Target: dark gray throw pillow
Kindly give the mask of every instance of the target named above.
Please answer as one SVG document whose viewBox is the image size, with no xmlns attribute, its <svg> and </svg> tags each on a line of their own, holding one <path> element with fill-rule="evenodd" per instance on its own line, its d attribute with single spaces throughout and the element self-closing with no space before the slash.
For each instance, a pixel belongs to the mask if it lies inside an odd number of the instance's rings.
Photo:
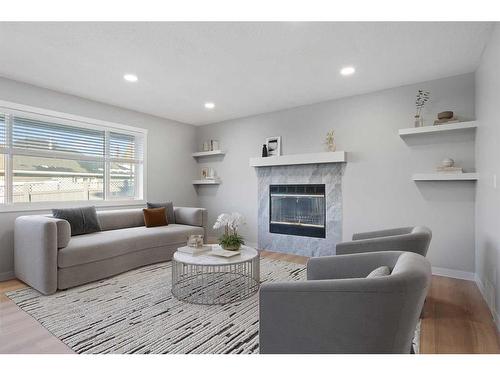
<svg viewBox="0 0 500 375">
<path fill-rule="evenodd" d="M 89 207 L 85 207 L 62 209 L 52 209 L 52 213 L 54 218 L 63 219 L 69 222 L 71 229 L 71 236 L 97 232 L 101 230 L 100 224 L 97 217 L 96 210 L 94 206 Z"/>
<path fill-rule="evenodd" d="M 153 203 L 147 202 L 147 207 L 148 209 L 155 208 L 165 208 L 167 220 L 168 224 L 172 224 L 175 223 L 175 219 L 174 212 L 173 204 L 172 202 L 158 203 Z"/>
</svg>

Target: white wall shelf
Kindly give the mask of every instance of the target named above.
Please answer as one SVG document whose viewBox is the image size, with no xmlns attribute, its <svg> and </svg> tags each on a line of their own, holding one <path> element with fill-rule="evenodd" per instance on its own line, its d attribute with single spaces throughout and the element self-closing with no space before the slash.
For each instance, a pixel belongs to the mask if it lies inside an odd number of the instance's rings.
<svg viewBox="0 0 500 375">
<path fill-rule="evenodd" d="M 212 151 L 205 151 L 192 153 L 192 157 L 196 158 L 201 157 L 217 155 L 224 155 L 225 153 L 225 151 L 221 150 L 214 150 Z"/>
<path fill-rule="evenodd" d="M 252 167 L 260 167 L 277 166 L 292 165 L 315 164 L 346 162 L 346 151 L 337 151 L 335 152 L 312 153 L 308 154 L 297 154 L 277 156 L 250 158 L 249 165 Z"/>
<path fill-rule="evenodd" d="M 413 175 L 412 178 L 415 181 L 475 181 L 479 178 L 477 173 L 419 173 Z"/>
<path fill-rule="evenodd" d="M 440 125 L 411 128 L 399 129 L 399 136 L 408 136 L 422 134 L 426 134 L 446 132 L 455 131 L 465 130 L 469 130 L 474 131 L 477 127 L 476 121 L 470 121 L 466 122 L 459 122 L 457 123 Z"/>
<path fill-rule="evenodd" d="M 221 184 L 221 180 L 218 179 L 214 180 L 207 180 L 209 179 L 203 180 L 204 179 L 200 180 L 193 180 L 192 183 L 194 185 L 217 185 Z"/>
</svg>

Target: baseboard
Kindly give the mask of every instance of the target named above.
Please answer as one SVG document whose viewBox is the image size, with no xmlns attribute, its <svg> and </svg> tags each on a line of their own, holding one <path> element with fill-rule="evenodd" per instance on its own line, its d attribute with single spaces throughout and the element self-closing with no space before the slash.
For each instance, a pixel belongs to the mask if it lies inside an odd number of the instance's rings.
<svg viewBox="0 0 500 375">
<path fill-rule="evenodd" d="M 470 272 L 464 271 L 451 269 L 438 267 L 432 267 L 432 273 L 433 275 L 442 276 L 459 279 L 466 280 L 474 281 L 476 280 L 474 272 Z"/>
<path fill-rule="evenodd" d="M 4 281 L 13 279 L 15 278 L 14 271 L 10 271 L 6 272 L 0 273 L 0 281 Z"/>
<path fill-rule="evenodd" d="M 482 296 L 484 300 L 489 308 L 492 315 L 493 320 L 496 326 L 498 331 L 500 332 L 500 313 L 496 311 L 496 307 L 491 305 L 488 297 L 486 291 L 486 289 L 482 281 L 479 276 L 475 275 L 475 281 Z"/>
</svg>

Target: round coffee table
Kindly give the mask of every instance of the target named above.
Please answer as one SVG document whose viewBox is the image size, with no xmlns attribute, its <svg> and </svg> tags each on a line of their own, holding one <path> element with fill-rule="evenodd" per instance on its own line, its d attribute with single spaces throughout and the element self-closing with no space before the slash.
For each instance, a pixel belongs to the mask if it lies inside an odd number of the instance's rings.
<svg viewBox="0 0 500 375">
<path fill-rule="evenodd" d="M 241 246 L 240 254 L 227 258 L 210 254 L 211 250 L 194 256 L 180 251 L 175 252 L 172 261 L 172 294 L 179 300 L 195 304 L 214 305 L 220 305 L 239 301 L 249 297 L 258 291 L 260 283 L 260 260 L 258 252 L 253 248 L 246 246 Z"/>
</svg>

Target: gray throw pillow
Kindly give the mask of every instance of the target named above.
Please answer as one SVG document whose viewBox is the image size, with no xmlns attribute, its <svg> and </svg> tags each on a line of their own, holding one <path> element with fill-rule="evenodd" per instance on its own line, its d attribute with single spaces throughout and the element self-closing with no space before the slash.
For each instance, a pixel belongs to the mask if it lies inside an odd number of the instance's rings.
<svg viewBox="0 0 500 375">
<path fill-rule="evenodd" d="M 97 232 L 101 230 L 100 224 L 97 217 L 96 210 L 94 206 L 85 207 L 62 209 L 52 209 L 52 213 L 54 218 L 63 219 L 69 222 L 71 229 L 71 234 L 72 236 Z"/>
<path fill-rule="evenodd" d="M 391 272 L 388 266 L 382 266 L 380 267 L 379 267 L 370 272 L 366 277 L 367 278 L 375 278 L 385 276 L 387 276 L 391 274 Z"/>
<path fill-rule="evenodd" d="M 148 209 L 155 208 L 165 208 L 167 220 L 168 224 L 172 224 L 175 223 L 175 219 L 174 212 L 173 204 L 172 202 L 158 203 L 153 203 L 147 202 L 147 207 Z"/>
</svg>

